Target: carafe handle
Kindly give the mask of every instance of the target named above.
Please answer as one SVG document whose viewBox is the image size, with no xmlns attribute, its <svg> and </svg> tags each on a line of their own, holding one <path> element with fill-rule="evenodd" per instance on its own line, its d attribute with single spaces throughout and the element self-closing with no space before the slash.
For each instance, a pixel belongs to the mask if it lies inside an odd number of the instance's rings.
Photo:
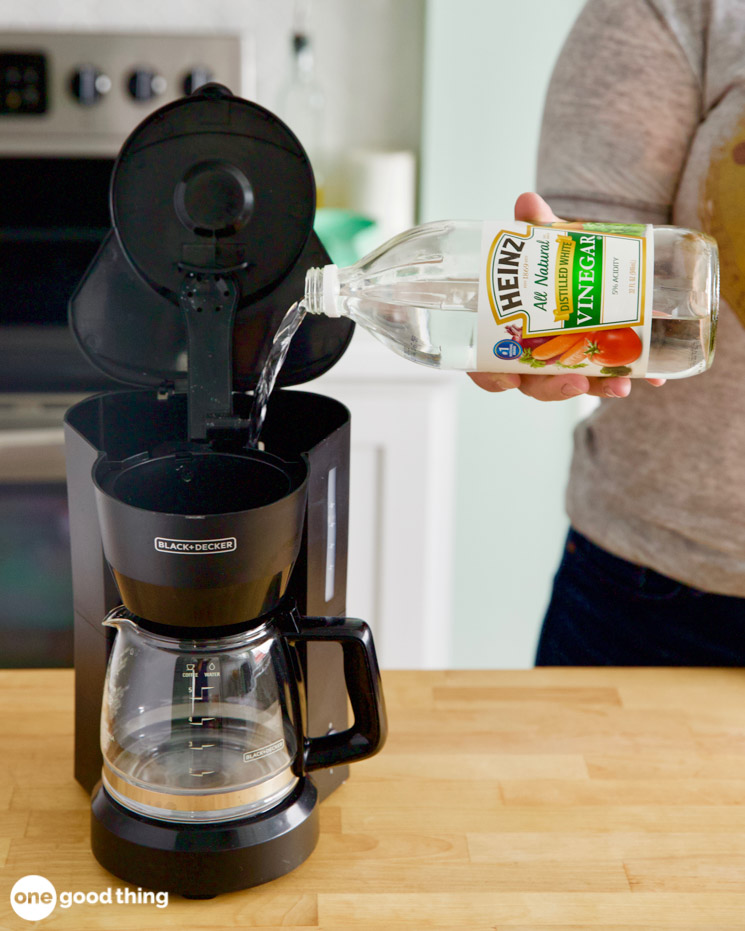
<svg viewBox="0 0 745 931">
<path fill-rule="evenodd" d="M 363 620 L 328 617 L 324 618 L 302 618 L 301 629 L 285 635 L 290 644 L 313 641 L 338 642 L 342 646 L 345 680 L 354 716 L 353 724 L 346 730 L 317 737 L 305 738 L 304 767 L 307 772 L 363 759 L 373 755 L 383 747 L 387 733 L 387 721 L 380 674 L 372 634 L 368 625 Z"/>
</svg>

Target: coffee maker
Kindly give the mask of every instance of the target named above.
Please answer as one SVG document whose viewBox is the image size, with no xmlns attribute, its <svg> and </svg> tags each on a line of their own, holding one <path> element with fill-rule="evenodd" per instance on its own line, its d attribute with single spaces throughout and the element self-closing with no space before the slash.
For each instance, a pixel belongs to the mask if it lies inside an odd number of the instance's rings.
<svg viewBox="0 0 745 931">
<path fill-rule="evenodd" d="M 75 618 L 75 776 L 92 795 L 91 846 L 100 863 L 127 882 L 200 899 L 262 883 L 289 872 L 310 855 L 318 838 L 318 804 L 346 779 L 348 763 L 377 753 L 386 738 L 385 711 L 372 636 L 364 622 L 345 618 L 350 423 L 348 411 L 335 400 L 302 390 L 284 390 L 320 375 L 339 359 L 352 337 L 349 321 L 307 317 L 293 340 L 269 403 L 259 449 L 246 449 L 253 390 L 275 332 L 287 308 L 302 295 L 305 271 L 330 260 L 312 230 L 316 192 L 308 158 L 291 130 L 268 111 L 213 83 L 155 112 L 134 130 L 115 161 L 110 190 L 111 229 L 70 301 L 70 325 L 81 351 L 103 372 L 131 387 L 87 398 L 68 411 L 65 427 Z"/>
</svg>

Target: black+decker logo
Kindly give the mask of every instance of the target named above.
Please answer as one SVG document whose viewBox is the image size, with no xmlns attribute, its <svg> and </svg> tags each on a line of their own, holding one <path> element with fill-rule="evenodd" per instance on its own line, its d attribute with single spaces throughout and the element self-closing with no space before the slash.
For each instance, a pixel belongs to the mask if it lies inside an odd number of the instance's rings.
<svg viewBox="0 0 745 931">
<path fill-rule="evenodd" d="M 200 555 L 233 552 L 237 549 L 237 541 L 235 537 L 203 540 L 182 540 L 157 537 L 153 540 L 155 548 L 158 552 L 185 555 Z"/>
</svg>

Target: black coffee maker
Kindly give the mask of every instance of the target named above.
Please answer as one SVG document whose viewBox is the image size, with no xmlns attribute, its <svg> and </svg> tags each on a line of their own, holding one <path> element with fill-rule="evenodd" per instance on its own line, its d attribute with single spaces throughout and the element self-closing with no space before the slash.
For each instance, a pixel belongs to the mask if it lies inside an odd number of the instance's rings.
<svg viewBox="0 0 745 931">
<path fill-rule="evenodd" d="M 259 449 L 246 449 L 253 387 L 286 308 L 302 295 L 306 268 L 330 261 L 312 230 L 316 190 L 308 159 L 297 139 L 273 114 L 217 85 L 208 86 L 152 114 L 128 138 L 114 167 L 110 192 L 112 228 L 70 302 L 70 323 L 80 348 L 101 371 L 137 389 L 97 395 L 70 408 L 65 423 L 75 612 L 75 775 L 92 795 L 92 848 L 102 865 L 131 884 L 205 898 L 268 881 L 295 868 L 313 851 L 318 835 L 318 803 L 346 778 L 348 763 L 375 754 L 385 740 L 386 722 L 375 651 L 367 624 L 345 618 L 350 424 L 348 410 L 332 399 L 298 390 L 272 393 Z M 307 317 L 295 337 L 277 383 L 287 388 L 325 372 L 342 355 L 352 335 L 349 321 Z"/>
</svg>

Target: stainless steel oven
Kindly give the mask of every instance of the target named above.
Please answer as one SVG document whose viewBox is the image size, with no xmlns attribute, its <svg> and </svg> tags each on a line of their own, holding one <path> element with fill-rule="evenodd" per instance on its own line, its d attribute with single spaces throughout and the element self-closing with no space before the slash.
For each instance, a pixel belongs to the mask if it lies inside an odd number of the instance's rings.
<svg viewBox="0 0 745 931">
<path fill-rule="evenodd" d="M 72 606 L 62 428 L 64 410 L 86 394 L 111 387 L 112 383 L 91 367 L 76 347 L 67 327 L 67 301 L 109 228 L 108 185 L 114 158 L 128 134 L 150 111 L 212 79 L 238 92 L 251 94 L 244 80 L 247 49 L 237 35 L 0 33 L 0 388 L 0 666 L 69 665 L 72 657 Z"/>
</svg>

